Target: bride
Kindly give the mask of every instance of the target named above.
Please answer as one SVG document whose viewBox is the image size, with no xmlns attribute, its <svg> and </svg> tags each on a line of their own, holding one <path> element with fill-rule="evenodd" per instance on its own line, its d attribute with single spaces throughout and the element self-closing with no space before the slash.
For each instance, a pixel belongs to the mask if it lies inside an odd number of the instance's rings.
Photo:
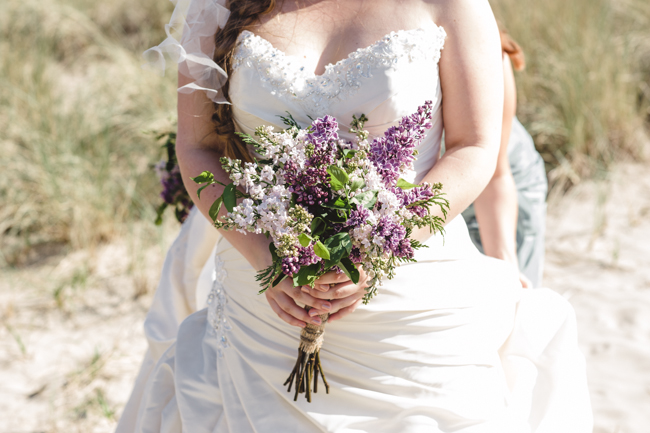
<svg viewBox="0 0 650 433">
<path fill-rule="evenodd" d="M 567 302 L 550 290 L 522 290 L 515 268 L 477 253 L 460 213 L 479 195 L 493 173 L 499 145 L 503 92 L 499 34 L 487 1 L 359 0 L 277 1 L 269 0 L 180 0 L 168 29 L 169 38 L 146 54 L 154 66 L 163 66 L 166 57 L 179 62 L 179 85 L 177 154 L 185 180 L 207 169 L 227 181 L 218 161 L 222 155 L 251 159 L 234 131 L 252 132 L 258 125 L 282 126 L 278 116 L 288 111 L 303 125 L 324 114 L 335 116 L 341 125 L 348 125 L 353 115 L 366 114 L 369 134 L 376 136 L 428 99 L 434 101 L 433 127 L 419 148 L 414 177 L 417 182 L 442 182 L 451 205 L 445 237 L 416 234 L 429 248 L 416 253 L 417 263 L 402 266 L 368 305 L 359 305 L 365 290 L 364 279 L 356 285 L 333 273 L 325 276 L 313 287 L 293 287 L 287 280 L 261 297 L 254 273 L 271 263 L 266 237 L 224 231 L 210 260 L 211 288 L 199 282 L 197 305 L 208 305 L 182 322 L 176 341 L 161 354 L 150 374 L 140 377 L 145 386 L 127 407 L 132 424 L 120 422 L 119 431 L 156 432 L 518 432 L 590 432 L 592 423 L 582 355 L 578 352 L 574 314 Z M 331 394 L 316 394 L 312 402 L 295 401 L 281 384 L 295 362 L 299 328 L 326 312 L 331 314 L 321 355 Z M 185 184 L 203 215 L 221 191 L 217 186 L 204 190 L 201 200 L 196 199 L 196 184 Z M 439 158 L 443 127 L 447 152 Z M 314 306 L 312 317 L 301 306 Z"/>
</svg>

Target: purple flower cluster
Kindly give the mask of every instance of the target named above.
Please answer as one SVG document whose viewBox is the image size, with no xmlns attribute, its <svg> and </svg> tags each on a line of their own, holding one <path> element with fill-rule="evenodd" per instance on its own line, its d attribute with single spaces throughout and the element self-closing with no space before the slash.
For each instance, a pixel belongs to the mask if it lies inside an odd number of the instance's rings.
<svg viewBox="0 0 650 433">
<path fill-rule="evenodd" d="M 297 198 L 297 203 L 312 205 L 316 204 L 321 205 L 329 199 L 330 192 L 328 187 L 326 166 L 316 167 L 310 166 L 301 172 L 296 164 L 292 161 L 288 161 L 284 167 L 285 172 L 284 177 L 288 185 L 288 191 L 296 194 Z"/>
<path fill-rule="evenodd" d="M 289 186 L 288 190 L 297 195 L 297 202 L 310 205 L 320 205 L 327 201 L 330 197 L 327 169 L 336 159 L 338 148 L 338 124 L 332 116 L 327 116 L 315 120 L 312 124 L 312 132 L 306 138 L 314 147 L 313 153 L 307 160 L 305 170 L 301 172 L 295 163 L 290 161 L 285 164 L 285 180 Z"/>
<path fill-rule="evenodd" d="M 394 186 L 398 180 L 400 171 L 403 167 L 412 163 L 415 158 L 413 154 L 414 148 L 419 145 L 424 136 L 427 129 L 431 128 L 432 108 L 432 101 L 426 101 L 424 105 L 419 107 L 416 113 L 403 117 L 398 126 L 391 127 L 385 132 L 384 136 L 374 139 L 370 146 L 369 157 L 380 175 L 384 180 L 384 184 L 388 187 Z"/>
<path fill-rule="evenodd" d="M 367 219 L 370 215 L 370 211 L 366 208 L 357 206 L 357 208 L 351 211 L 346 223 L 347 226 L 356 227 L 360 226 L 365 223 Z"/>
<path fill-rule="evenodd" d="M 316 119 L 311 125 L 313 132 L 308 135 L 308 140 L 314 147 L 314 154 L 307 160 L 307 165 L 313 167 L 327 167 L 334 163 L 338 149 L 338 124 L 334 118 L 326 115 L 322 118 Z"/>
<path fill-rule="evenodd" d="M 390 251 L 397 257 L 408 258 L 413 258 L 414 252 L 409 239 L 406 236 L 406 230 L 403 225 L 396 223 L 392 218 L 385 216 L 379 219 L 377 226 L 373 230 L 373 235 L 381 237 L 384 239 L 384 249 Z"/>
<path fill-rule="evenodd" d="M 300 264 L 303 266 L 308 266 L 317 263 L 322 260 L 315 253 L 312 245 L 307 247 L 298 247 L 298 251 L 300 259 Z"/>
<path fill-rule="evenodd" d="M 359 248 L 353 247 L 349 256 L 350 260 L 354 263 L 357 264 L 362 262 L 361 252 L 360 252 Z"/>
<path fill-rule="evenodd" d="M 315 254 L 312 246 L 306 247 L 298 247 L 298 257 L 283 257 L 281 267 L 283 273 L 289 276 L 292 276 L 298 272 L 302 266 L 307 266 L 318 263 L 321 259 Z"/>
<path fill-rule="evenodd" d="M 319 118 L 312 122 L 311 127 L 313 132 L 309 134 L 308 139 L 317 148 L 327 144 L 338 141 L 338 133 L 339 125 L 334 117 L 327 115 L 322 118 Z"/>
<path fill-rule="evenodd" d="M 164 202 L 169 205 L 176 206 L 176 216 L 179 221 L 182 222 L 186 219 L 193 204 L 182 181 L 180 170 L 177 164 L 170 170 L 160 170 L 159 174 L 162 187 L 160 195 Z"/>
<path fill-rule="evenodd" d="M 411 244 L 410 240 L 405 238 L 405 239 L 400 240 L 398 247 L 394 253 L 396 257 L 407 258 L 412 259 L 414 256 L 414 250 Z"/>
<path fill-rule="evenodd" d="M 421 186 L 418 186 L 408 190 L 404 190 L 396 187 L 390 189 L 401 201 L 402 207 L 408 207 L 410 211 L 411 211 L 420 217 L 425 217 L 428 213 L 428 207 L 420 205 L 413 205 L 414 203 L 423 202 L 435 196 L 434 193 L 428 185 Z"/>
<path fill-rule="evenodd" d="M 295 274 L 299 272 L 301 266 L 300 261 L 298 257 L 284 257 L 282 259 L 281 266 L 282 272 L 286 275 L 291 277 Z"/>
</svg>

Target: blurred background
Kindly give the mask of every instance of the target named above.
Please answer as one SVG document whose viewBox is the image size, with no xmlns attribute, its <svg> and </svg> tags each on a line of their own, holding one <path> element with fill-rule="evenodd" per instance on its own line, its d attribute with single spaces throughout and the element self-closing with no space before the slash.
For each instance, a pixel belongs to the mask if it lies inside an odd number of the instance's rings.
<svg viewBox="0 0 650 433">
<path fill-rule="evenodd" d="M 0 433 L 47 432 L 111 432 L 127 399 L 146 345 L 141 325 L 155 289 L 164 254 L 179 226 L 170 211 L 160 226 L 155 225 L 160 188 L 152 167 L 165 154 L 156 135 L 175 129 L 175 74 L 159 77 L 141 69 L 141 51 L 161 41 L 174 5 L 163 0 L 106 0 L 2 0 L 0 19 Z M 567 297 L 577 311 L 581 347 L 586 355 L 596 422 L 595 433 L 644 433 L 650 431 L 650 207 L 650 166 L 648 160 L 650 121 L 650 3 L 646 0 L 491 0 L 499 20 L 524 49 L 528 68 L 516 75 L 519 98 L 518 115 L 533 137 L 546 163 L 550 184 L 545 284 Z"/>
</svg>

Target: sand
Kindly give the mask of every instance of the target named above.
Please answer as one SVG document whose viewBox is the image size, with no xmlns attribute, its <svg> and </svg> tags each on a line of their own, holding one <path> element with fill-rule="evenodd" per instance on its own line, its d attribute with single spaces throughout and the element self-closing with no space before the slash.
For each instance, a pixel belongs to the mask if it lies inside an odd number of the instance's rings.
<svg viewBox="0 0 650 433">
<path fill-rule="evenodd" d="M 51 256 L 20 269 L 0 273 L 0 433 L 111 432 L 127 399 L 145 347 L 142 324 L 163 259 L 165 246 L 169 244 L 176 228 L 170 224 L 160 244 L 134 254 L 132 245 L 116 242 L 94 250 Z M 547 232 L 547 259 L 544 284 L 565 296 L 575 308 L 578 320 L 580 345 L 587 359 L 591 396 L 595 414 L 595 433 L 647 433 L 650 428 L 650 166 L 642 164 L 621 164 L 601 180 L 580 184 L 563 197 L 550 198 Z"/>
</svg>

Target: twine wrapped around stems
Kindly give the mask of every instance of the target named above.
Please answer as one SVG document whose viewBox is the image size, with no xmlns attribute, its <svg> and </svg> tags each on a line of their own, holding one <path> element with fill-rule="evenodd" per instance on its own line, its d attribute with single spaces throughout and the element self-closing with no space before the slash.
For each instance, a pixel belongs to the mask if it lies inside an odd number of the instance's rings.
<svg viewBox="0 0 650 433">
<path fill-rule="evenodd" d="M 299 393 L 304 393 L 308 402 L 311 402 L 312 388 L 311 386 L 313 381 L 313 392 L 316 393 L 318 389 L 318 379 L 319 373 L 322 378 L 327 393 L 329 393 L 329 386 L 322 368 L 319 353 L 324 340 L 325 325 L 330 314 L 319 315 L 321 319 L 321 325 L 308 324 L 301 330 L 297 361 L 290 375 L 283 385 L 288 385 L 288 392 L 290 392 L 295 379 L 296 383 L 294 397 L 294 401 L 297 401 Z M 304 310 L 308 311 L 312 308 L 306 305 Z"/>
</svg>

